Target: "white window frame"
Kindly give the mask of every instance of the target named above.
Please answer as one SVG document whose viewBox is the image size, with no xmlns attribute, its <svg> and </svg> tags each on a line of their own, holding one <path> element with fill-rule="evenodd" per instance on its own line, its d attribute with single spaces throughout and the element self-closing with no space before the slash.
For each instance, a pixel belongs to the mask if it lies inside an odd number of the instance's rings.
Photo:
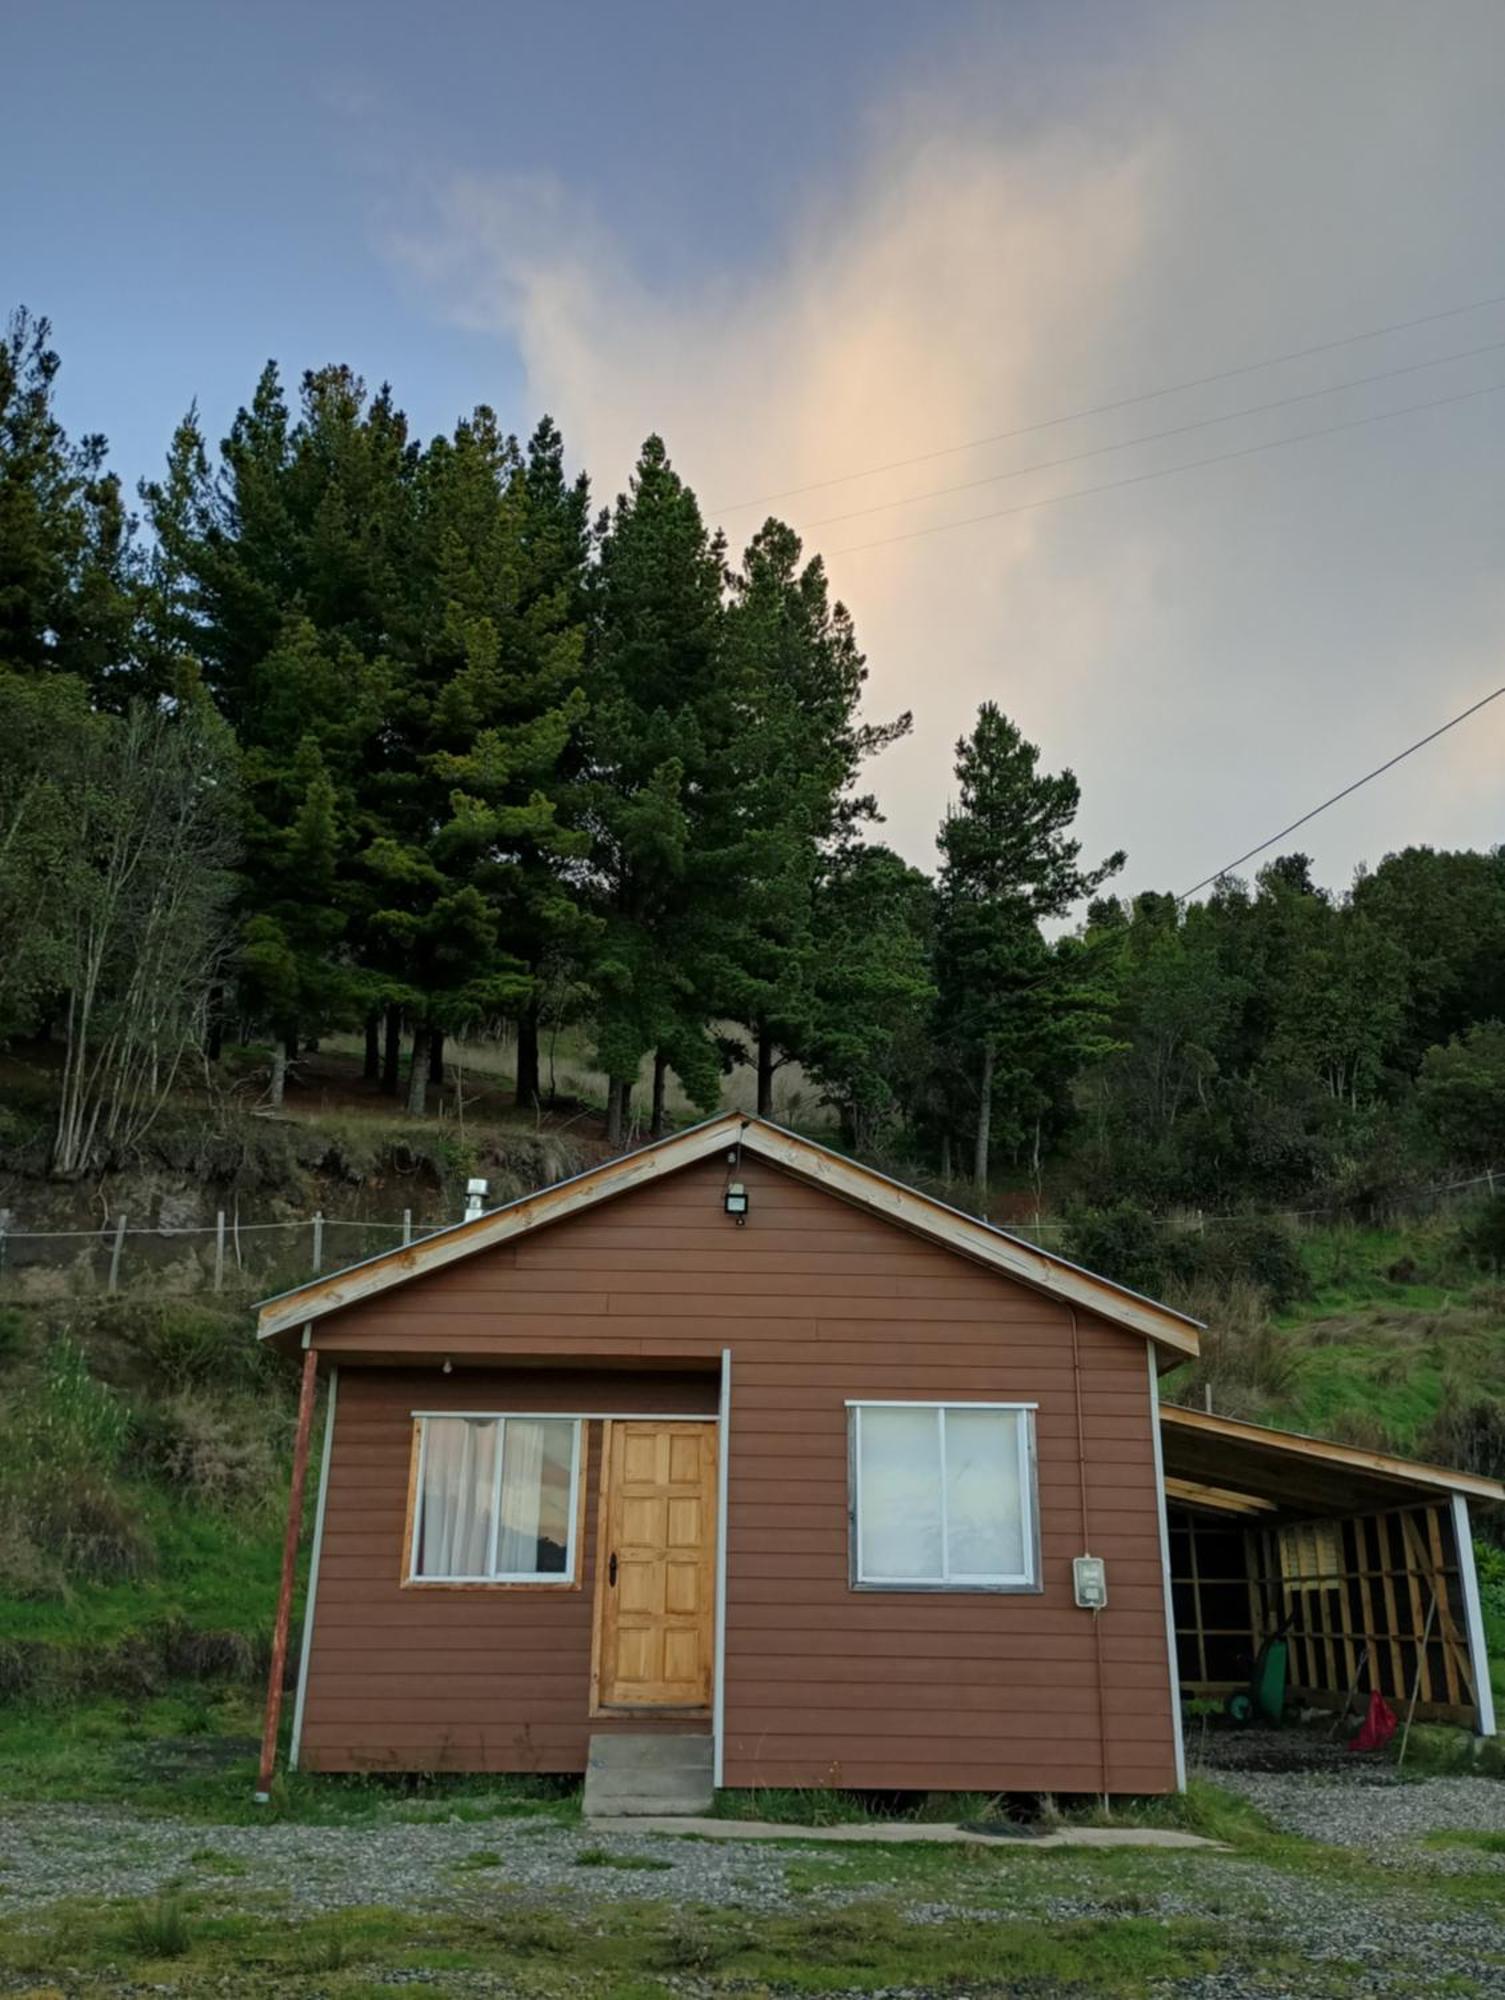
<svg viewBox="0 0 1505 2000">
<path fill-rule="evenodd" d="M 1041 1573 L 1034 1403 L 1014 1402 L 862 1398 L 848 1400 L 850 1588 L 857 1591 L 882 1591 L 1014 1594 L 1039 1593 L 1043 1588 Z M 861 1425 L 864 1410 L 906 1409 L 935 1411 L 940 1434 L 942 1565 L 947 1561 L 945 1426 L 948 1411 L 1008 1413 L 1015 1415 L 1025 1568 L 1016 1575 L 983 1576 L 946 1572 L 939 1577 L 906 1579 L 874 1578 L 864 1575 L 862 1542 Z"/>
<path fill-rule="evenodd" d="M 577 1583 L 583 1420 L 525 1411 L 501 1412 L 452 1411 L 417 1413 L 419 1435 L 407 1582 L 416 1587 L 455 1584 L 571 1588 Z M 421 1551 L 429 1424 L 433 1419 L 491 1423 L 499 1426 L 493 1487 L 487 1571 L 480 1574 L 436 1574 L 419 1572 L 418 1565 Z M 565 1568 L 560 1572 L 496 1572 L 495 1565 L 500 1529 L 500 1497 L 506 1449 L 506 1427 L 509 1420 L 567 1422 L 572 1426 Z"/>
</svg>

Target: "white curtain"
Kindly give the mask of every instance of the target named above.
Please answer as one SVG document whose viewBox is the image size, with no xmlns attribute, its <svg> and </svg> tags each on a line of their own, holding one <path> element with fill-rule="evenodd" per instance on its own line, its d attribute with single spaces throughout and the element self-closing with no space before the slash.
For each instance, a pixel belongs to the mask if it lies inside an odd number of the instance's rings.
<svg viewBox="0 0 1505 2000">
<path fill-rule="evenodd" d="M 426 1418 L 420 1544 L 415 1574 L 432 1577 L 480 1577 L 487 1573 L 491 1536 L 499 1423 L 493 1420 Z"/>
<path fill-rule="evenodd" d="M 498 1575 L 530 1575 L 538 1572 L 540 1528 L 543 1500 L 543 1468 L 546 1431 L 551 1427 L 540 1421 L 509 1417 L 506 1424 L 496 1565 Z"/>
<path fill-rule="evenodd" d="M 860 1576 L 867 1581 L 938 1581 L 943 1573 L 941 1497 L 942 1469 L 939 1415 L 936 1409 L 866 1406 L 860 1411 L 859 1442 L 860 1503 L 859 1508 Z"/>
<path fill-rule="evenodd" d="M 947 1576 L 991 1579 L 1023 1577 L 1028 1567 L 1021 1488 L 1023 1421 L 1018 1412 L 952 1408 L 945 1412 L 945 1467 L 947 1502 Z"/>
</svg>

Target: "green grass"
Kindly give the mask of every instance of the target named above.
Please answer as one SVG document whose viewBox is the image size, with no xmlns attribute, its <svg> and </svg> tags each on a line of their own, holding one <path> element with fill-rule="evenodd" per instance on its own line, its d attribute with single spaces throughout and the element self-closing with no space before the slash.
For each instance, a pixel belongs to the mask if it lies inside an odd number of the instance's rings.
<svg viewBox="0 0 1505 2000">
<path fill-rule="evenodd" d="M 0 1643 L 43 1643 L 62 1648 L 108 1648 L 156 1629 L 176 1628 L 207 1632 L 234 1632 L 260 1643 L 271 1628 L 280 1573 L 282 1529 L 278 1494 L 271 1499 L 262 1517 L 249 1523 L 143 1485 L 134 1494 L 157 1552 L 155 1572 L 126 1582 L 76 1582 L 65 1599 L 35 1599 L 0 1594 Z"/>
<path fill-rule="evenodd" d="M 896 1808 L 874 1807 L 863 1795 L 838 1788 L 815 1787 L 726 1790 L 717 1793 L 711 1813 L 719 1818 L 813 1827 L 866 1824 L 876 1821 L 906 1820 L 921 1823 L 948 1823 L 992 1817 L 996 1812 L 996 1795 L 988 1793 L 919 1793 L 906 1795 Z"/>
<path fill-rule="evenodd" d="M 219 1993 L 353 1996 L 388 1990 L 386 1977 L 472 1969 L 506 1975 L 509 1989 L 525 1994 L 649 1995 L 696 1982 L 717 1991 L 854 1994 L 898 1987 L 951 1986 L 970 1992 L 1066 1992 L 1131 1999 L 1159 1981 L 1237 1966 L 1241 1955 L 1210 1919 L 1119 1914 L 1079 1919 L 964 1918 L 916 1925 L 889 1899 L 872 1899 L 835 1910 L 774 1914 L 656 1904 L 600 1910 L 588 1925 L 547 1909 L 487 1916 L 359 1909 L 291 1924 L 278 1914 L 214 1914 L 190 1902 L 145 1905 L 127 1912 L 84 1902 L 56 1907 L 41 1926 L 0 1926 L 0 1971 L 13 1980 L 51 1977 L 66 1965 L 71 1993 L 119 1992 L 122 1972 L 138 1985 L 167 1984 L 179 1996 Z"/>
<path fill-rule="evenodd" d="M 570 1823 L 578 1817 L 578 1785 L 567 1779 L 440 1774 L 400 1779 L 382 1775 L 316 1776 L 281 1771 L 274 1782 L 271 1806 L 254 1805 L 262 1698 L 248 1689 L 189 1683 L 138 1700 L 117 1696 L 0 1705 L 0 1796 L 15 1803 L 62 1802 L 121 1804 L 205 1822 L 243 1824 L 278 1819 L 329 1826 L 388 1818 L 415 1822 L 438 1818 L 480 1821 L 524 1816 Z"/>
<path fill-rule="evenodd" d="M 1426 1837 L 1425 1845 L 1435 1848 L 1465 1848 L 1489 1854 L 1505 1854 L 1505 1832 L 1454 1828 L 1434 1832 Z"/>
<path fill-rule="evenodd" d="M 612 1869 L 621 1871 L 658 1872 L 671 1870 L 674 1864 L 670 1859 L 619 1852 L 599 1847 L 579 1850 L 575 1857 L 575 1866 Z"/>
</svg>

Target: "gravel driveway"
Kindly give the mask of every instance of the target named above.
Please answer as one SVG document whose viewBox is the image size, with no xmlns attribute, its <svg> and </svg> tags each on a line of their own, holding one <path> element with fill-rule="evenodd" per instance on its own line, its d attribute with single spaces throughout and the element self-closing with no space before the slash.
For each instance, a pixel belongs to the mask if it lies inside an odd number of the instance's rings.
<svg viewBox="0 0 1505 2000">
<path fill-rule="evenodd" d="M 665 1902 L 680 1910 L 708 1904 L 752 1913 L 829 1908 L 881 1896 L 898 1902 L 912 1925 L 1009 1916 L 1047 1923 L 1136 1916 L 1208 1918 L 1237 1945 L 1245 1970 L 1199 1973 L 1155 1987 L 1153 2000 L 1310 2000 L 1335 1992 L 1411 2000 L 1445 1994 L 1505 1995 L 1505 1878 L 1498 1904 L 1439 1882 L 1434 1895 L 1397 1873 L 1393 1891 L 1327 1868 L 1301 1873 L 1237 1852 L 1141 1850 L 1108 1866 L 1082 1850 L 959 1865 L 953 1875 L 905 1881 L 901 1848 L 892 1883 L 874 1875 L 876 1849 L 701 1842 L 657 1835 L 603 1837 L 586 1828 L 539 1819 L 355 1823 L 331 1827 L 267 1824 L 212 1826 L 100 1807 L 54 1805 L 0 1808 L 0 1917 L 25 1924 L 46 1919 L 47 1905 L 71 1896 L 142 1899 L 182 1885 L 203 1908 L 285 1909 L 291 1920 L 360 1904 L 495 1914 L 499 1903 L 574 1913 L 625 1901 Z M 1505 1854 L 1425 1844 L 1437 1831 L 1505 1832 L 1505 1785 L 1488 1779 L 1440 1778 L 1405 1784 L 1367 1782 L 1357 1774 L 1218 1773 L 1283 1827 L 1360 1853 L 1384 1866 L 1505 1873 Z M 445 1975 L 443 1994 L 501 1995 L 514 1991 L 502 1972 Z M 579 1857 L 603 1850 L 647 1867 L 581 1865 Z M 683 2000 L 722 1990 L 692 1977 L 674 1982 Z M 424 1975 L 392 1972 L 377 1983 L 397 1987 Z"/>
</svg>

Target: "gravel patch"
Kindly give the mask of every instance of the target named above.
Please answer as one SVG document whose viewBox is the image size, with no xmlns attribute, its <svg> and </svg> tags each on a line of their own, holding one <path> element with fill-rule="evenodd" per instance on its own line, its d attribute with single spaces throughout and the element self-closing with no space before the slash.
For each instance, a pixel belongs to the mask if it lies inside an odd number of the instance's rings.
<svg viewBox="0 0 1505 2000">
<path fill-rule="evenodd" d="M 1463 1831 L 1505 1835 L 1505 1783 L 1488 1777 L 1440 1776 L 1408 1781 L 1367 1771 L 1350 1773 L 1279 1773 L 1223 1769 L 1216 1780 L 1245 1797 L 1278 1826 L 1318 1841 L 1360 1852 L 1383 1864 L 1456 1872 L 1505 1871 L 1505 1854 L 1467 1846 L 1427 1846 L 1430 1835 Z"/>
<path fill-rule="evenodd" d="M 71 1897 L 140 1898 L 180 1881 L 214 1901 L 233 1907 L 272 1896 L 302 1915 L 360 1905 L 421 1909 L 441 1905 L 495 1909 L 499 1896 L 595 1903 L 668 1899 L 760 1909 L 785 1903 L 784 1863 L 775 1853 L 662 1837 L 613 1836 L 608 1851 L 615 1857 L 643 1857 L 670 1865 L 642 1870 L 579 1865 L 577 1855 L 608 1846 L 588 1829 L 529 1819 L 308 1827 L 282 1824 L 214 1826 L 134 1816 L 114 1809 L 39 1804 L 0 1815 L 0 1916 Z"/>
</svg>

